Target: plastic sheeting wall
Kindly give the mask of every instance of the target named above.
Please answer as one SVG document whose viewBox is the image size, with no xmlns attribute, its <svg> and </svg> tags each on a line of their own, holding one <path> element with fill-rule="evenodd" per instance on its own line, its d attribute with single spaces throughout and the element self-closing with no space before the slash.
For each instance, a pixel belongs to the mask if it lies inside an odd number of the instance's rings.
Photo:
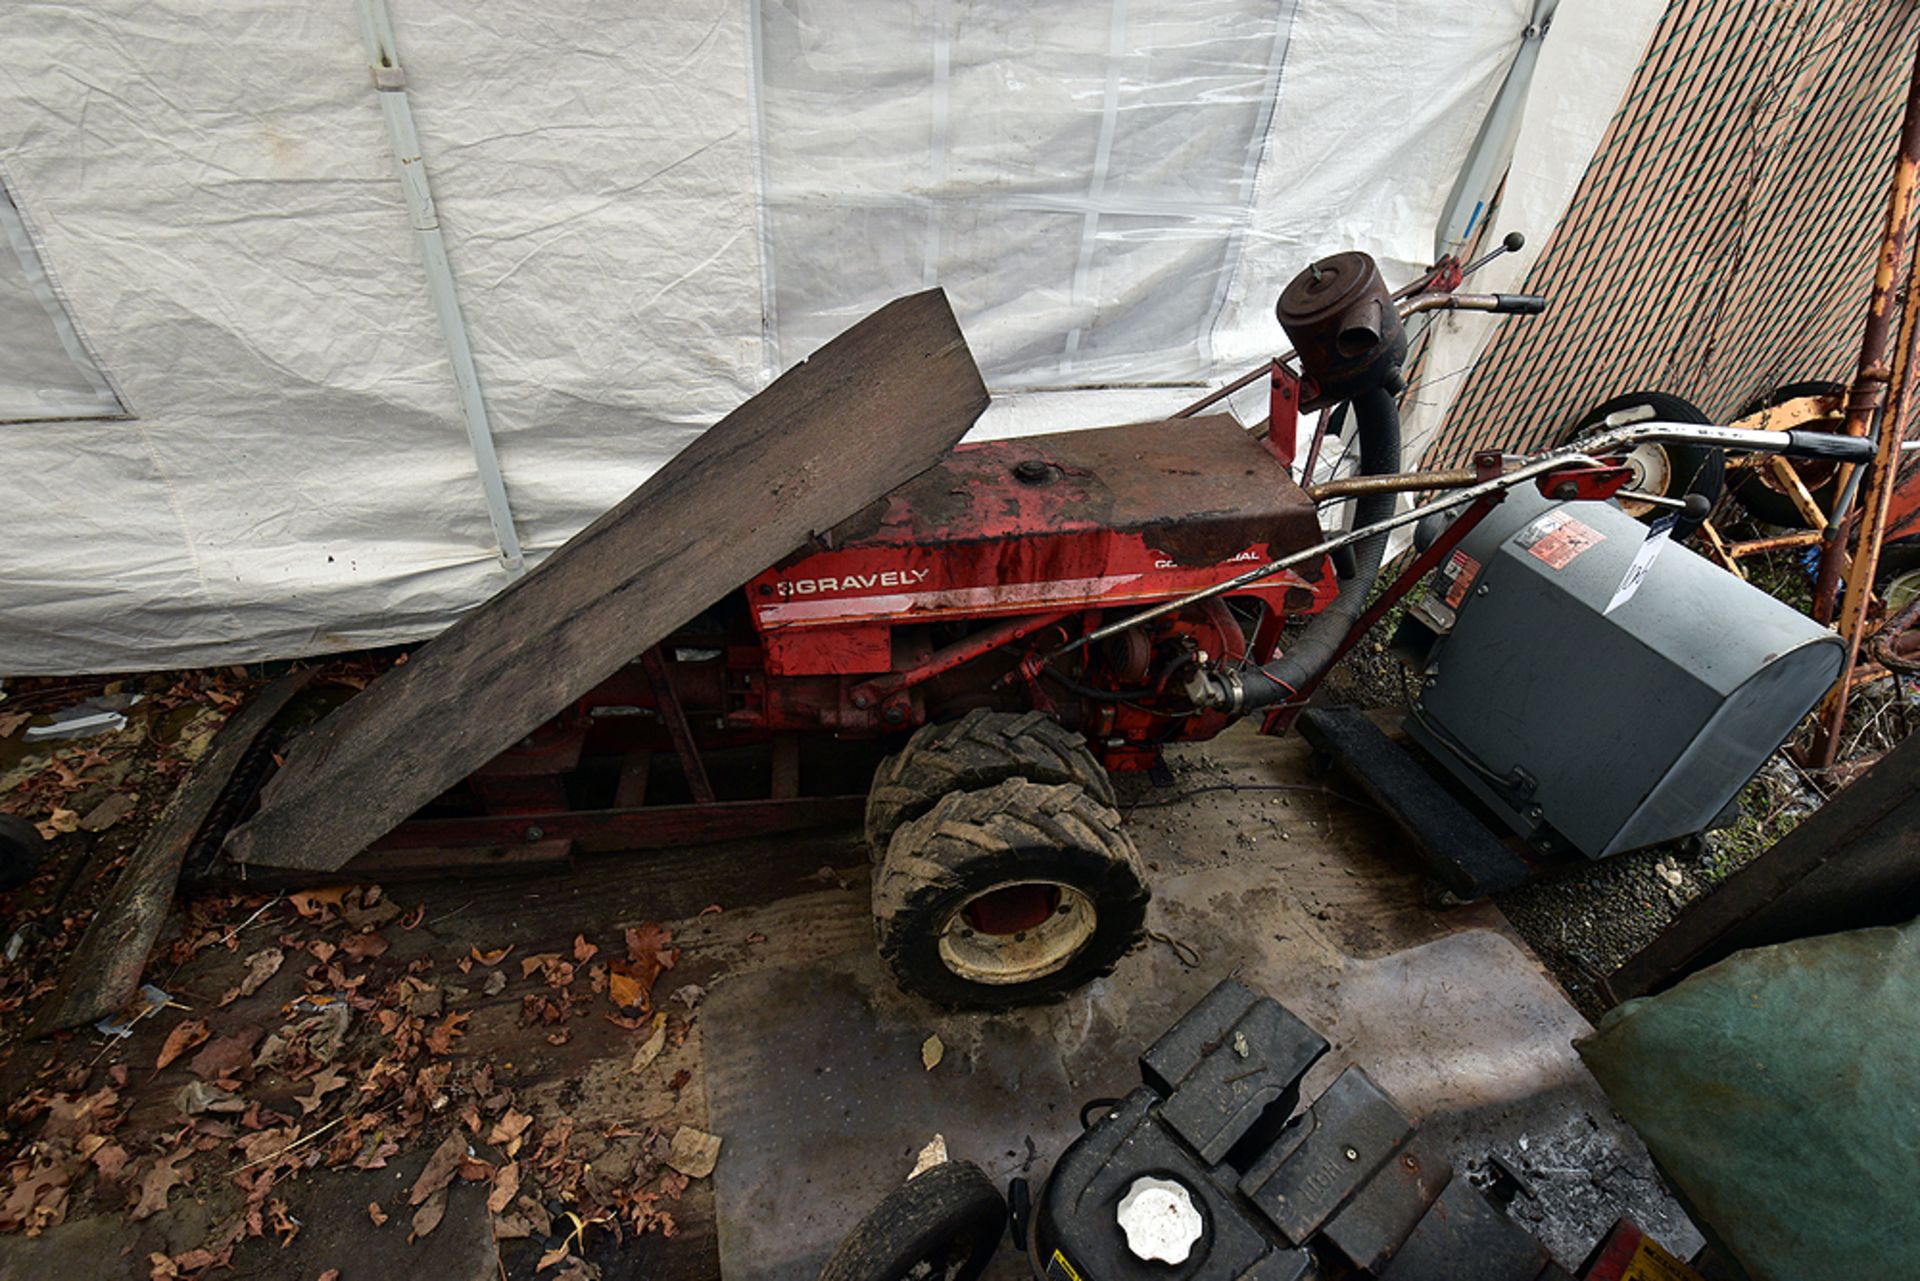
<svg viewBox="0 0 1920 1281">
<path fill-rule="evenodd" d="M 520 538 L 536 558 L 621 497 L 699 430 L 874 304 L 930 282 L 946 285 L 999 400 L 982 434 L 1098 424 L 1164 412 L 1279 345 L 1270 305 L 1284 281 L 1311 257 L 1348 246 L 1371 250 L 1398 279 L 1429 257 L 1436 216 L 1532 11 L 1529 2 L 1118 0 L 1112 4 L 662 2 L 638 11 L 576 2 L 392 0 L 409 90 Z M 0 7 L 0 171 L 52 292 L 129 417 L 0 424 L 0 672 L 124 670 L 307 653 L 423 637 L 505 584 L 350 3 L 52 0 Z M 1605 121 L 1638 49 L 1589 70 L 1588 89 L 1557 106 Z M 23 352 L 28 312 L 0 285 L 0 343 Z"/>
</svg>

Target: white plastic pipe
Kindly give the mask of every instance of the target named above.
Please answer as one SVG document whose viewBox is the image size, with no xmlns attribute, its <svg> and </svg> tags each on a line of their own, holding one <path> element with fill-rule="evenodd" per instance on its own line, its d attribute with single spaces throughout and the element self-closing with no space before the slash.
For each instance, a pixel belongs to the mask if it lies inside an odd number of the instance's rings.
<svg viewBox="0 0 1920 1281">
<path fill-rule="evenodd" d="M 363 36 L 410 217 L 422 254 L 430 298 L 444 335 L 473 454 L 503 566 L 518 573 L 524 563 L 495 450 L 488 416 L 457 295 L 406 91 L 406 81 L 386 0 L 358 0 Z"/>
</svg>

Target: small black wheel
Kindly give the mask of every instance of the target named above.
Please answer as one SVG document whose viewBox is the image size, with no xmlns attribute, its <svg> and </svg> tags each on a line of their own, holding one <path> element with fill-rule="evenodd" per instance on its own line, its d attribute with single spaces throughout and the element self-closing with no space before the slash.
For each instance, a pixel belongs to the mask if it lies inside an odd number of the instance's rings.
<svg viewBox="0 0 1920 1281">
<path fill-rule="evenodd" d="M 947 1161 L 925 1170 L 888 1195 L 844 1239 L 819 1274 L 819 1281 L 970 1281 L 984 1270 L 1005 1229 L 1007 1210 L 1001 1195 L 978 1165 L 962 1161 Z"/>
<path fill-rule="evenodd" d="M 26 819 L 13 815 L 0 814 L 0 892 L 14 890 L 32 878 L 45 853 L 45 842 L 37 828 Z"/>
<path fill-rule="evenodd" d="M 1074 784 L 1042 784 L 1012 778 L 988 789 L 951 794 L 895 833 L 873 879 L 872 899 L 880 953 L 903 989 L 949 1006 L 1006 1007 L 1052 999 L 1106 973 L 1143 937 L 1148 894 L 1144 864 L 1113 810 Z"/>
<path fill-rule="evenodd" d="M 1744 509 L 1757 520 L 1792 529 L 1810 528 L 1809 522 L 1783 488 L 1764 459 L 1757 459 L 1755 466 L 1738 470 L 1730 488 Z M 1849 389 L 1844 384 L 1822 381 L 1802 381 L 1781 386 L 1743 407 L 1735 418 L 1744 418 L 1792 400 L 1810 397 L 1844 396 Z M 1830 460 L 1809 459 L 1790 462 L 1822 513 L 1831 513 L 1836 496 L 1838 465 Z M 1813 421 L 1794 425 L 1796 430 L 1823 432 L 1844 431 L 1846 420 L 1844 401 L 1832 415 Z"/>
<path fill-rule="evenodd" d="M 874 776 L 866 805 L 865 832 L 873 858 L 882 858 L 895 832 L 905 823 L 922 816 L 947 794 L 988 788 L 1013 777 L 1041 783 L 1074 783 L 1107 807 L 1116 803 L 1111 780 L 1080 734 L 1065 728 L 1038 712 L 1011 713 L 977 709 L 954 721 L 921 727 L 901 751 L 883 761 Z"/>
<path fill-rule="evenodd" d="M 1701 494 L 1710 505 L 1718 502 L 1724 490 L 1726 470 L 1723 450 L 1695 445 L 1648 442 L 1627 454 L 1627 464 L 1635 474 L 1630 489 L 1660 497 L 1680 498 L 1690 494 Z M 1587 411 L 1558 441 L 1565 445 L 1601 428 L 1604 420 L 1615 414 L 1639 408 L 1652 411 L 1644 416 L 1651 420 L 1711 424 L 1711 418 L 1691 403 L 1677 396 L 1655 391 L 1636 391 L 1613 397 Z M 1671 509 L 1623 498 L 1622 509 L 1639 519 L 1648 520 Z M 1694 532 L 1700 523 L 1682 518 L 1675 527 L 1675 537 L 1684 537 Z"/>
</svg>

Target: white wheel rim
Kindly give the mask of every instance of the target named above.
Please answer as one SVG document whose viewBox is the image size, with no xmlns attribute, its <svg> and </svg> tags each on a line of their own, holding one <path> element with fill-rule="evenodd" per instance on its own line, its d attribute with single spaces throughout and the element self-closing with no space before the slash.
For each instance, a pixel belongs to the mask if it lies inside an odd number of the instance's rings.
<svg viewBox="0 0 1920 1281">
<path fill-rule="evenodd" d="M 999 882 L 970 897 L 951 912 L 941 930 L 938 942 L 939 957 L 950 972 L 970 982 L 998 986 L 1030 982 L 1058 972 L 1085 948 L 1097 930 L 1097 913 L 1091 899 L 1075 887 L 1040 877 Z M 1010 933 L 988 933 L 975 929 L 964 913 L 979 900 L 1002 890 L 1042 885 L 1057 892 L 1058 898 L 1049 917 L 1032 927 Z"/>
<path fill-rule="evenodd" d="M 1647 442 L 1637 447 L 1626 456 L 1625 463 L 1633 474 L 1628 489 L 1657 496 L 1667 496 L 1673 481 L 1673 470 L 1671 458 L 1664 446 L 1656 442 Z M 1657 505 L 1623 497 L 1620 501 L 1623 511 L 1636 518 L 1647 515 Z"/>
</svg>

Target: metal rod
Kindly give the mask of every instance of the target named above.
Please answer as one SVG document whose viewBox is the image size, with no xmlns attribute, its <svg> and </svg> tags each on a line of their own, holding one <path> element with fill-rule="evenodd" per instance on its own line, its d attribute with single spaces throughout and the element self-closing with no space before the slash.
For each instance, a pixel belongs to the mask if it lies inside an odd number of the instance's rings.
<svg viewBox="0 0 1920 1281">
<path fill-rule="evenodd" d="M 1256 381 L 1262 376 L 1270 374 L 1274 366 L 1293 356 L 1294 352 L 1290 350 L 1281 356 L 1260 366 L 1170 415 L 1169 418 L 1184 418 L 1189 417 L 1242 389 Z"/>
<path fill-rule="evenodd" d="M 1063 647 L 1058 654 L 1068 653 L 1104 638 L 1240 588 L 1378 534 L 1411 525 L 1433 513 L 1449 510 L 1488 494 L 1502 491 L 1570 464 L 1600 465 L 1597 457 L 1653 440 L 1703 444 L 1726 449 L 1772 452 L 1788 448 L 1793 443 L 1787 432 L 1752 430 L 1687 423 L 1648 421 L 1605 430 L 1568 445 L 1522 459 L 1516 466 L 1500 475 L 1380 521 L 1327 538 L 1311 547 L 1245 571 L 1231 579 L 1148 608 L 1097 629 Z"/>
<path fill-rule="evenodd" d="M 1909 260 L 1906 297 L 1896 341 L 1896 363 L 1884 402 L 1877 402 L 1880 436 L 1878 450 L 1866 473 L 1865 496 L 1860 511 L 1854 552 L 1846 567 L 1837 628 L 1846 644 L 1846 659 L 1840 676 L 1822 708 L 1822 730 L 1816 742 L 1818 765 L 1832 766 L 1838 753 L 1854 673 L 1866 630 L 1866 617 L 1900 465 L 1902 437 L 1911 399 L 1917 343 L 1920 339 L 1920 288 L 1915 288 L 1913 262 Z M 1906 179 L 1910 207 L 1914 190 L 1920 186 L 1920 54 L 1917 50 L 1902 141 L 1904 147 L 1896 174 Z M 1838 565 L 1836 542 L 1826 542 L 1821 567 L 1823 581 L 1827 576 L 1829 558 Z M 1854 427 L 1850 403 L 1848 430 Z M 1877 267 L 1875 284 L 1878 291 L 1880 272 Z"/>
<path fill-rule="evenodd" d="M 1915 62 L 1910 78 L 1908 94 L 1856 372 L 1848 399 L 1846 433 L 1859 437 L 1868 434 L 1883 403 L 1892 372 L 1887 360 L 1900 275 L 1909 262 L 1908 235 L 1916 192 L 1920 187 L 1920 45 L 1916 45 Z M 1844 554 L 1845 522 L 1834 517 L 1823 545 L 1813 599 L 1813 615 L 1823 623 L 1832 621 Z M 1845 464 L 1838 470 L 1839 490 L 1845 489 L 1853 469 Z"/>
<path fill-rule="evenodd" d="M 1483 477 L 1471 467 L 1347 477 L 1304 486 L 1304 492 L 1317 503 L 1369 493 L 1398 493 L 1459 488 L 1478 482 Z"/>
<path fill-rule="evenodd" d="M 409 215 L 421 252 L 431 301 L 443 333 L 480 482 L 503 565 L 510 571 L 520 572 L 524 562 L 493 443 L 490 424 L 432 195 L 406 89 L 406 81 L 386 0 L 359 0 L 362 32 Z"/>
<path fill-rule="evenodd" d="M 1806 530 L 1796 533 L 1733 543 L 1727 548 L 1731 555 L 1737 558 L 1753 555 L 1772 550 L 1815 545 L 1822 541 L 1821 531 Z"/>
</svg>

